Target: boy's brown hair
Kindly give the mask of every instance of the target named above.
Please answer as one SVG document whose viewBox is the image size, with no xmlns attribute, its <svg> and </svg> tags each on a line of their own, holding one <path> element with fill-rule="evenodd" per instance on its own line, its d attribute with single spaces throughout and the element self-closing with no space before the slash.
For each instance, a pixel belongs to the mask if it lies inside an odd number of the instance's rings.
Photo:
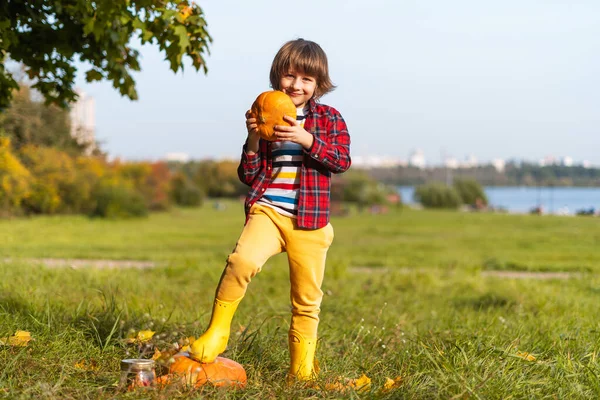
<svg viewBox="0 0 600 400">
<path fill-rule="evenodd" d="M 276 55 L 271 66 L 270 77 L 270 82 L 273 89 L 280 90 L 280 78 L 289 71 L 294 69 L 307 75 L 314 77 L 317 84 L 313 98 L 317 99 L 334 90 L 335 88 L 329 76 L 327 56 L 323 50 L 317 43 L 300 38 L 295 40 L 289 41 L 283 45 Z"/>
</svg>

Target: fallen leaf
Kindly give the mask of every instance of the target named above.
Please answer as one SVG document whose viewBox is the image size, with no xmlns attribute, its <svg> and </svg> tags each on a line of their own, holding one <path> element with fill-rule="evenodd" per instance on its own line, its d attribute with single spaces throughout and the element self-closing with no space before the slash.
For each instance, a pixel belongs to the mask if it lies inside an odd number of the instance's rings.
<svg viewBox="0 0 600 400">
<path fill-rule="evenodd" d="M 516 356 L 525 360 L 530 361 L 535 361 L 536 359 L 537 358 L 530 353 L 528 352 L 517 351 Z"/>
<path fill-rule="evenodd" d="M 150 341 L 155 333 L 154 331 L 146 330 L 142 331 L 138 331 L 136 335 L 131 335 L 127 338 L 125 340 L 126 343 L 144 343 Z"/>
<path fill-rule="evenodd" d="M 17 346 L 24 347 L 28 345 L 29 341 L 33 340 L 30 334 L 30 332 L 26 331 L 22 331 L 18 330 L 13 336 L 8 337 L 0 338 L 0 345 Z"/>
<path fill-rule="evenodd" d="M 371 379 L 367 376 L 364 373 L 360 378 L 353 380 L 352 384 L 351 385 L 358 391 L 356 392 L 361 392 L 369 390 L 371 385 Z"/>
<path fill-rule="evenodd" d="M 137 335 L 137 340 L 141 342 L 146 342 L 150 340 L 153 336 L 155 333 L 154 331 L 146 330 L 144 331 L 139 331 Z"/>
<path fill-rule="evenodd" d="M 383 392 L 387 392 L 392 390 L 401 386 L 402 378 L 403 377 L 399 376 L 394 379 L 392 379 L 388 377 L 386 377 L 386 381 L 384 385 L 382 390 Z"/>
<path fill-rule="evenodd" d="M 158 349 L 158 348 L 155 347 L 154 349 L 154 353 L 152 357 L 152 360 L 157 360 L 161 357 L 161 353 Z"/>
<path fill-rule="evenodd" d="M 179 340 L 178 343 L 180 347 L 180 351 L 187 352 L 191 351 L 190 350 L 190 348 L 191 344 L 197 339 L 193 336 L 190 336 Z"/>
<path fill-rule="evenodd" d="M 325 387 L 326 390 L 343 392 L 349 389 L 353 389 L 357 392 L 365 392 L 370 390 L 371 384 L 371 379 L 364 374 L 360 378 L 354 379 L 345 378 L 343 379 L 339 379 L 335 382 L 326 384 Z"/>
<path fill-rule="evenodd" d="M 86 371 L 94 371 L 98 369 L 98 363 L 94 360 L 87 360 L 83 359 L 73 365 L 78 369 Z"/>
</svg>

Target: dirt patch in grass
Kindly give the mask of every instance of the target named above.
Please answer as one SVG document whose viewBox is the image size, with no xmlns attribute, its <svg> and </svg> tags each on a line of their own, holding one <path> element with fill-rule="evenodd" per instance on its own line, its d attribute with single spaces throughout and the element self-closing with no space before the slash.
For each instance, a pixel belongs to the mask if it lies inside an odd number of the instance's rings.
<svg viewBox="0 0 600 400">
<path fill-rule="evenodd" d="M 501 270 L 497 271 L 491 270 L 485 270 L 480 272 L 482 277 L 490 277 L 510 279 L 523 279 L 546 280 L 550 280 L 555 279 L 562 280 L 578 278 L 582 278 L 583 274 L 579 272 L 557 272 L 535 271 Z M 353 273 L 378 274 L 386 273 L 392 271 L 399 273 L 427 272 L 429 270 L 420 268 L 418 269 L 403 267 L 394 268 L 384 267 L 353 266 L 349 268 L 349 271 Z"/>
<path fill-rule="evenodd" d="M 9 264 L 17 261 L 31 263 L 53 268 L 66 267 L 75 269 L 86 268 L 108 269 L 127 268 L 141 269 L 154 268 L 161 264 L 152 261 L 132 260 L 96 259 L 73 259 L 51 258 L 12 259 L 8 258 L 2 261 Z M 555 279 L 562 280 L 582 277 L 582 273 L 576 272 L 548 272 L 542 271 L 536 272 L 532 271 L 504 270 L 485 270 L 480 272 L 482 277 L 490 277 L 512 279 L 524 279 L 547 280 Z M 394 268 L 386 267 L 353 266 L 349 268 L 349 272 L 353 273 L 372 274 L 380 274 L 392 271 L 399 273 L 427 272 L 429 270 L 421 268 L 417 269 L 405 267 L 396 267 Z"/>
<path fill-rule="evenodd" d="M 563 279 L 581 278 L 582 274 L 578 272 L 543 272 L 521 271 L 512 271 L 508 270 L 496 271 L 486 271 L 481 271 L 482 276 L 487 276 L 511 279 L 532 279 L 541 280 L 560 279 L 565 280 Z"/>
<path fill-rule="evenodd" d="M 29 259 L 4 259 L 4 263 L 23 262 L 41 265 L 46 267 L 55 268 L 66 267 L 75 269 L 86 268 L 109 269 L 132 268 L 139 269 L 154 268 L 160 264 L 151 261 L 131 260 L 92 259 L 73 259 L 51 258 L 31 258 Z"/>
</svg>

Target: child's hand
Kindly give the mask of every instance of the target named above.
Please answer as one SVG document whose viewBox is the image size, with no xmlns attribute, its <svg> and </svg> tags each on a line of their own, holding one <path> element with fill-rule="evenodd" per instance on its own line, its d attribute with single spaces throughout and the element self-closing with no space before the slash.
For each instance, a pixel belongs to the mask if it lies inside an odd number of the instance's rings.
<svg viewBox="0 0 600 400">
<path fill-rule="evenodd" d="M 286 115 L 283 120 L 293 125 L 291 126 L 279 125 L 275 125 L 274 129 L 276 138 L 283 141 L 289 141 L 300 144 L 307 150 L 311 148 L 314 140 L 314 136 L 305 130 L 300 126 L 300 122 L 295 119 L 291 117 Z"/>
<path fill-rule="evenodd" d="M 248 110 L 245 115 L 246 119 L 246 124 L 248 133 L 247 146 L 247 151 L 254 153 L 258 152 L 259 146 L 259 141 L 260 137 L 256 129 L 257 129 L 256 118 L 253 117 L 250 110 Z"/>
<path fill-rule="evenodd" d="M 246 119 L 246 123 L 248 134 L 248 135 L 255 134 L 253 135 L 258 135 L 257 130 L 256 132 L 257 127 L 256 118 L 253 117 L 251 112 L 249 109 L 245 114 Z"/>
</svg>

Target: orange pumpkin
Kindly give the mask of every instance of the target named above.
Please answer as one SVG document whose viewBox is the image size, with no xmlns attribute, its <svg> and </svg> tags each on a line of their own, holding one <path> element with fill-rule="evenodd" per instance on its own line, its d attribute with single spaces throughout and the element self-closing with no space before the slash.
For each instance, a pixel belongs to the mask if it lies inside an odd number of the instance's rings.
<svg viewBox="0 0 600 400">
<path fill-rule="evenodd" d="M 257 130 L 261 138 L 272 141 L 277 139 L 274 134 L 274 125 L 291 125 L 282 118 L 287 115 L 296 120 L 296 108 L 290 97 L 286 94 L 280 91 L 268 91 L 260 94 L 251 107 L 251 116 L 257 119 Z"/>
<path fill-rule="evenodd" d="M 174 361 L 169 367 L 169 374 L 157 379 L 159 384 L 181 383 L 198 387 L 208 384 L 219 387 L 231 386 L 241 388 L 245 387 L 247 380 L 246 372 L 240 364 L 232 360 L 222 357 L 217 357 L 213 363 L 200 363 L 190 358 L 188 352 L 183 352 L 173 355 Z"/>
</svg>

